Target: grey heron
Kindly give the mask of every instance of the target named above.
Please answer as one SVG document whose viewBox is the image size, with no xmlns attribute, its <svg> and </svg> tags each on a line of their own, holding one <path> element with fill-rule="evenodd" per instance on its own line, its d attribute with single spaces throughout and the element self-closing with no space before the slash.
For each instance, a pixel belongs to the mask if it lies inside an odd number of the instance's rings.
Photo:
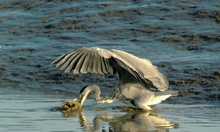
<svg viewBox="0 0 220 132">
<path fill-rule="evenodd" d="M 168 88 L 169 83 L 167 78 L 163 74 L 159 72 L 157 67 L 152 64 L 149 60 L 145 59 L 139 58 L 131 54 L 124 51 L 118 50 L 113 49 L 112 51 L 96 47 L 84 47 L 75 50 L 66 54 L 62 55 L 52 62 L 52 64 L 56 64 L 56 67 L 60 68 L 60 70 L 64 70 L 65 73 L 82 74 L 92 73 L 93 74 L 100 74 L 105 75 L 110 74 L 114 74 L 118 73 L 119 77 L 119 81 L 115 88 L 113 93 L 106 98 L 100 100 L 100 99 L 95 98 L 99 101 L 105 103 L 112 103 L 114 99 L 118 99 L 123 101 L 134 107 L 140 108 L 146 110 L 151 110 L 151 106 L 153 106 L 160 103 L 171 96 L 175 96 L 179 93 L 175 91 L 169 91 Z M 89 93 L 92 89 L 94 90 L 93 86 L 85 88 L 81 89 L 81 94 L 85 90 Z M 83 99 L 83 102 L 86 97 L 86 95 Z M 97 94 L 99 94 L 96 87 Z"/>
</svg>

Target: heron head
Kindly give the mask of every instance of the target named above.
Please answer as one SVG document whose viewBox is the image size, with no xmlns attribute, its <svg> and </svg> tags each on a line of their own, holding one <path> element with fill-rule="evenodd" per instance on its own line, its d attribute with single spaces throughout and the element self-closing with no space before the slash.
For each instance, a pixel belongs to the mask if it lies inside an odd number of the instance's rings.
<svg viewBox="0 0 220 132">
<path fill-rule="evenodd" d="M 84 93 L 80 93 L 79 98 L 79 102 L 81 103 L 83 99 L 83 97 L 86 95 Z"/>
<path fill-rule="evenodd" d="M 79 101 L 80 102 L 82 102 L 82 100 L 85 95 L 85 91 L 88 85 L 86 86 L 85 86 L 80 90 Z"/>
</svg>

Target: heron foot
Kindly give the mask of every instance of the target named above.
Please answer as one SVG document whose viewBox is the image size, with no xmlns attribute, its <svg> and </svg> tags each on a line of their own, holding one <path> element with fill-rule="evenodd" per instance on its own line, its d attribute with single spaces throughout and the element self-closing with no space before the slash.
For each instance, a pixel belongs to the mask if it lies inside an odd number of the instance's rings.
<svg viewBox="0 0 220 132">
<path fill-rule="evenodd" d="M 100 100 L 99 103 L 112 103 L 114 101 L 112 100 Z"/>
<path fill-rule="evenodd" d="M 109 98 L 111 97 L 106 96 L 105 98 L 100 100 L 99 103 L 113 103 L 113 99 Z"/>
</svg>

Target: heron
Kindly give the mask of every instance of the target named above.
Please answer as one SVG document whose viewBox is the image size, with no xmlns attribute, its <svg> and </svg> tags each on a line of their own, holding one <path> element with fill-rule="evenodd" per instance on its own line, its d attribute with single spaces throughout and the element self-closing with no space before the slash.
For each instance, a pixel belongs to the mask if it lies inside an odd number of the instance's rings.
<svg viewBox="0 0 220 132">
<path fill-rule="evenodd" d="M 139 108 L 145 110 L 152 110 L 151 107 L 162 102 L 171 96 L 175 96 L 178 95 L 178 91 L 168 90 L 169 81 L 166 76 L 159 72 L 157 67 L 152 64 L 150 60 L 141 58 L 121 50 L 117 50 L 115 49 L 109 50 L 97 47 L 82 47 L 63 55 L 62 55 L 53 61 L 52 64 L 57 64 L 55 66 L 66 73 L 79 74 L 85 74 L 92 73 L 90 74 L 113 75 L 118 74 L 119 80 L 114 88 L 113 92 L 104 98 L 100 96 L 101 92 L 99 87 L 95 85 L 83 88 L 80 93 L 81 97 L 80 101 L 84 101 L 89 93 L 89 92 L 94 91 L 95 93 L 95 99 L 101 103 L 112 103 L 116 100 L 119 100 L 133 107 Z"/>
</svg>

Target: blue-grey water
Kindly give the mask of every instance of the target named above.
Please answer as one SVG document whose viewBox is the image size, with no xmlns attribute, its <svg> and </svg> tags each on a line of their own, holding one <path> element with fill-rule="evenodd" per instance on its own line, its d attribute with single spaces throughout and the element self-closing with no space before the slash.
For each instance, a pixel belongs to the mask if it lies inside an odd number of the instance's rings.
<svg viewBox="0 0 220 132">
<path fill-rule="evenodd" d="M 168 127 L 161 127 L 175 131 L 216 130 L 220 128 L 218 118 L 220 114 L 219 106 L 220 98 L 220 25 L 220 2 L 212 0 L 211 1 L 199 0 L 194 1 L 186 0 L 175 1 L 165 0 L 133 0 L 115 1 L 111 0 L 107 1 L 98 0 L 94 1 L 50 0 L 0 0 L 0 97 L 0 122 L 1 126 L 0 130 L 15 131 L 86 131 L 93 131 L 94 129 L 87 130 L 80 126 L 80 121 L 78 117 L 82 118 L 81 114 L 76 114 L 75 118 L 67 118 L 59 112 L 51 112 L 50 108 L 60 106 L 60 100 L 62 99 L 78 97 L 79 90 L 85 85 L 96 84 L 102 87 L 103 94 L 108 94 L 117 82 L 117 78 L 100 76 L 79 75 L 73 76 L 65 74 L 50 63 L 60 55 L 81 47 L 99 47 L 109 49 L 120 49 L 140 57 L 149 59 L 156 65 L 163 74 L 167 76 L 170 82 L 169 88 L 180 92 L 178 97 L 171 98 L 163 103 L 165 104 L 165 111 L 159 111 L 159 115 L 175 124 L 175 130 Z M 144 131 L 148 130 L 143 124 L 139 123 L 139 116 L 132 115 L 132 120 L 128 118 L 119 119 L 122 116 L 130 113 L 107 111 L 100 112 L 110 114 L 118 119 L 113 122 L 107 123 L 106 119 L 100 120 L 101 124 L 107 128 L 114 128 L 114 123 L 122 121 L 131 121 L 128 123 L 136 123 L 133 128 L 139 127 Z M 88 114 L 91 120 L 96 117 L 97 113 L 88 108 L 83 114 Z M 158 106 L 158 109 L 163 108 L 163 104 Z M 146 115 L 142 117 L 152 118 Z M 195 112 L 199 108 L 199 113 Z M 101 131 L 100 128 L 95 131 Z M 175 107 L 171 106 L 175 103 Z"/>
</svg>

